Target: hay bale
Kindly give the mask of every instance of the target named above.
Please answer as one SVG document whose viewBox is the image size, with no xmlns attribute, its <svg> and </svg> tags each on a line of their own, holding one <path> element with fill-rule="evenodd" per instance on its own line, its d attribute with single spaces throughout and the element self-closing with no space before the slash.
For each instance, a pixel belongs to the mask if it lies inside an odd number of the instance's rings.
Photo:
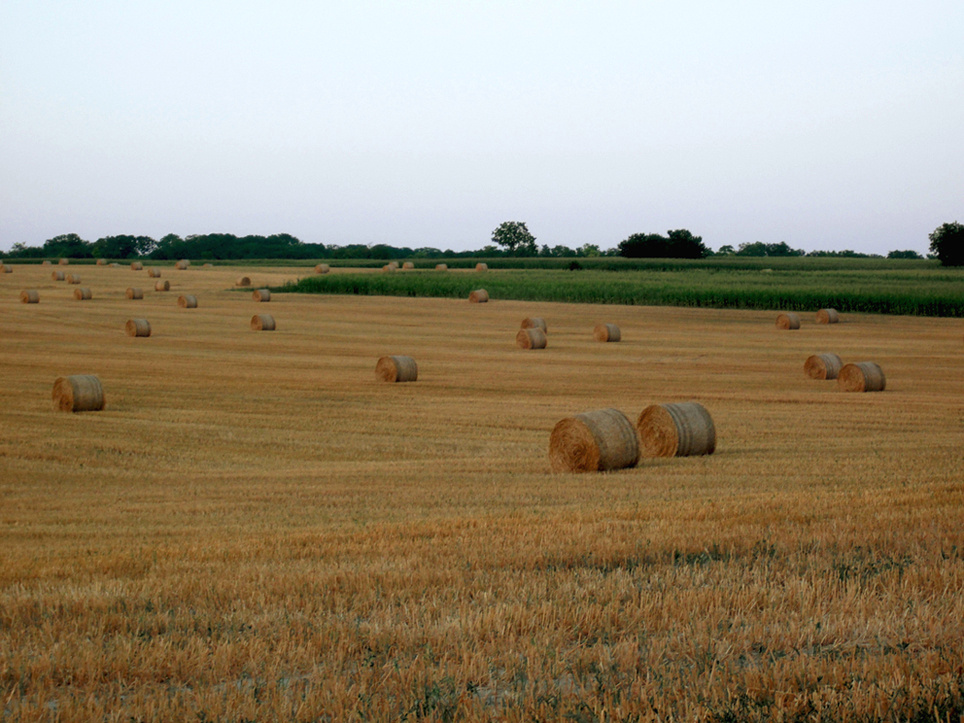
<svg viewBox="0 0 964 723">
<path fill-rule="evenodd" d="M 81 276 L 74 274 L 66 274 L 66 282 L 69 284 L 81 284 Z"/>
<path fill-rule="evenodd" d="M 399 265 L 397 261 L 392 261 L 387 264 L 387 266 L 391 267 L 392 270 L 397 270 L 399 269 Z"/>
<path fill-rule="evenodd" d="M 488 302 L 489 298 L 488 292 L 484 289 L 478 289 L 471 292 L 470 291 L 469 300 L 472 303 L 484 303 Z"/>
<path fill-rule="evenodd" d="M 139 271 L 143 269 L 143 266 L 141 262 L 132 262 L 130 266 L 131 266 L 131 270 L 135 271 Z"/>
<path fill-rule="evenodd" d="M 133 300 L 138 300 L 143 299 L 143 290 L 140 288 L 129 287 L 126 291 L 126 298 Z"/>
<path fill-rule="evenodd" d="M 489 270 L 488 269 L 488 267 L 486 263 L 481 262 L 476 264 L 475 269 L 475 270 L 480 272 Z"/>
<path fill-rule="evenodd" d="M 402 269 L 405 270 L 412 270 L 416 267 L 415 266 L 413 262 L 404 262 L 402 265 Z"/>
<path fill-rule="evenodd" d="M 111 262 L 110 265 L 110 267 L 114 268 L 118 268 L 120 266 L 119 264 L 115 262 Z"/>
<path fill-rule="evenodd" d="M 449 269 L 448 268 L 447 264 L 443 263 L 440 263 L 435 265 L 435 270 L 441 271 L 445 271 Z"/>
<path fill-rule="evenodd" d="M 823 324 L 831 324 L 839 322 L 839 313 L 833 308 L 819 309 L 816 315 L 816 322 Z"/>
<path fill-rule="evenodd" d="M 60 258 L 58 262 L 58 264 L 64 266 L 69 265 L 69 259 L 65 258 Z"/>
<path fill-rule="evenodd" d="M 701 404 L 694 402 L 668 404 L 647 406 L 641 413 L 637 421 L 636 426 L 640 441 L 640 457 L 658 457 L 689 456 L 708 455 L 714 453 L 716 441 L 715 426 L 708 412 Z"/>
<path fill-rule="evenodd" d="M 170 290 L 170 282 L 166 280 L 156 281 L 154 286 L 154 290 L 161 292 L 161 291 L 165 292 Z"/>
<path fill-rule="evenodd" d="M 250 278 L 246 276 L 241 276 L 236 281 L 236 286 L 241 287 L 248 287 L 252 284 Z"/>
<path fill-rule="evenodd" d="M 197 308 L 197 299 L 195 295 L 180 295 L 177 302 L 179 307 L 184 308 Z"/>
<path fill-rule="evenodd" d="M 106 259 L 100 258 L 99 257 L 96 261 L 96 265 L 101 266 L 106 265 L 107 263 Z"/>
<path fill-rule="evenodd" d="M 413 382 L 417 380 L 418 371 L 416 362 L 411 356 L 383 356 L 377 361 L 376 368 L 376 378 L 382 381 L 394 383 L 397 382 Z"/>
<path fill-rule="evenodd" d="M 92 298 L 91 289 L 88 287 L 82 287 L 74 290 L 73 295 L 75 300 L 89 300 Z"/>
<path fill-rule="evenodd" d="M 133 337 L 147 337 L 151 336 L 151 327 L 149 321 L 145 319 L 129 319 L 126 323 L 126 334 Z"/>
<path fill-rule="evenodd" d="M 804 365 L 804 371 L 806 376 L 812 379 L 823 380 L 832 380 L 837 378 L 842 366 L 842 361 L 838 355 L 833 353 L 822 353 L 813 355 L 807 358 Z"/>
<path fill-rule="evenodd" d="M 269 302 L 271 298 L 270 290 L 265 288 L 266 289 L 258 289 L 253 292 L 253 300 L 257 302 Z"/>
<path fill-rule="evenodd" d="M 0 263 L 0 272 L 5 273 L 12 273 L 13 271 L 13 267 L 8 264 L 4 264 Z"/>
<path fill-rule="evenodd" d="M 386 264 L 382 266 L 382 271 L 386 273 L 390 273 L 394 272 L 396 267 L 394 267 L 390 264 Z"/>
<path fill-rule="evenodd" d="M 180 270 L 187 270 L 190 265 L 190 261 L 186 259 L 181 259 L 175 263 L 175 269 Z"/>
<path fill-rule="evenodd" d="M 885 376 L 880 366 L 873 362 L 846 363 L 840 370 L 837 378 L 839 390 L 851 392 L 865 392 L 884 391 L 886 384 Z"/>
<path fill-rule="evenodd" d="M 50 266 L 51 264 L 50 260 L 44 259 L 41 264 L 41 266 Z"/>
<path fill-rule="evenodd" d="M 330 266 L 327 264 L 319 264 L 314 267 L 315 274 L 325 274 L 330 272 Z"/>
<path fill-rule="evenodd" d="M 22 303 L 34 304 L 39 303 L 39 292 L 36 290 L 22 290 L 20 293 L 20 299 Z"/>
<path fill-rule="evenodd" d="M 202 268 L 213 268 L 213 264 L 211 263 L 204 263 L 202 266 Z"/>
<path fill-rule="evenodd" d="M 276 329 L 276 325 L 273 316 L 266 314 L 261 314 L 252 316 L 250 324 L 252 330 L 261 331 L 272 331 Z"/>
<path fill-rule="evenodd" d="M 547 326 L 545 320 L 539 317 L 528 317 L 522 320 L 520 329 L 539 328 L 545 333 L 547 333 Z"/>
<path fill-rule="evenodd" d="M 785 330 L 795 330 L 800 328 L 800 323 L 799 316 L 794 313 L 782 313 L 777 316 L 776 324 L 777 328 Z"/>
<path fill-rule="evenodd" d="M 598 324 L 594 327 L 593 338 L 599 342 L 617 342 L 621 341 L 621 333 L 619 327 L 614 324 L 603 323 L 605 324 Z"/>
<path fill-rule="evenodd" d="M 52 398 L 56 410 L 71 412 L 96 411 L 104 409 L 105 405 L 104 391 L 100 381 L 96 375 L 72 375 L 65 377 L 58 377 L 53 384 Z"/>
<path fill-rule="evenodd" d="M 635 466 L 639 457 L 639 445 L 636 430 L 628 418 L 617 409 L 604 409 L 585 413 L 561 420 L 556 424 L 550 435 L 549 456 L 551 468 L 556 472 L 578 472 L 605 471 Z"/>
<path fill-rule="evenodd" d="M 64 271 L 54 271 L 51 275 L 51 279 L 55 281 L 64 281 L 66 277 Z"/>
<path fill-rule="evenodd" d="M 148 276 L 151 278 L 161 278 L 161 271 L 158 269 L 152 267 L 147 269 Z"/>
<path fill-rule="evenodd" d="M 519 347 L 525 349 L 542 349 L 546 348 L 547 342 L 547 335 L 542 329 L 538 327 L 532 328 L 524 328 L 519 330 L 516 336 L 516 342 Z"/>
</svg>

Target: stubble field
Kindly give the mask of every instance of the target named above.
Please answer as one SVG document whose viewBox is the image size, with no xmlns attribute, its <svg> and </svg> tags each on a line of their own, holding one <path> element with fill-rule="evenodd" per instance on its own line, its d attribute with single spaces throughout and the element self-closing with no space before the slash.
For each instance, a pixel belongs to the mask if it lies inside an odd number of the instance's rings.
<svg viewBox="0 0 964 723">
<path fill-rule="evenodd" d="M 0 433 L 0 718 L 40 720 L 957 720 L 964 712 L 964 347 L 960 320 L 847 314 L 838 325 L 817 325 L 807 313 L 798 332 L 775 329 L 776 312 L 455 300 L 275 294 L 267 304 L 231 287 L 242 272 L 258 287 L 293 280 L 304 268 L 162 268 L 172 290 L 153 292 L 153 279 L 124 267 L 74 267 L 94 296 L 83 302 L 39 264 L 0 276 L 0 363 L 4 372 Z M 717 424 L 717 452 L 709 457 L 654 460 L 613 474 L 551 474 L 547 451 L 552 425 L 579 412 L 615 406 L 633 419 L 649 403 L 701 401 Z M 850 394 L 803 376 L 805 358 L 828 350 L 848 361 L 878 361 L 888 378 L 884 393 Z M 56 377 L 96 373 L 105 387 L 106 410 L 79 414 L 55 412 L 49 396 Z M 416 384 L 385 384 L 375 380 L 375 362 L 383 354 L 411 354 L 420 366 Z M 549 348 L 525 352 L 515 346 L 515 332 L 526 315 L 547 319 Z M 619 324 L 623 342 L 596 344 L 591 330 L 600 321 Z M 131 317 L 150 320 L 151 338 L 129 338 L 123 328 Z M 271 313 L 279 326 L 273 333 L 249 330 L 254 313 Z M 38 288 L 40 304 L 20 304 L 18 293 Z M 178 308 L 177 296 L 197 294 L 198 309 Z M 143 301 L 125 299 L 127 286 L 143 287 Z"/>
</svg>

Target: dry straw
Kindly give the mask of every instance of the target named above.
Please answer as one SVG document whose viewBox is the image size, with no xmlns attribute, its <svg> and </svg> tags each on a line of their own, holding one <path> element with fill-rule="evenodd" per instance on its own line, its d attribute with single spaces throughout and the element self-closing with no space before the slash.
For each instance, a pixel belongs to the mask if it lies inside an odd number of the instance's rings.
<svg viewBox="0 0 964 723">
<path fill-rule="evenodd" d="M 413 262 L 404 262 L 402 266 L 403 271 L 404 270 L 413 270 L 415 267 Z"/>
<path fill-rule="evenodd" d="M 58 265 L 68 265 L 69 263 L 69 259 L 65 258 L 60 258 L 58 263 L 60 264 Z"/>
<path fill-rule="evenodd" d="M 388 268 L 389 267 L 393 270 L 398 270 L 399 266 L 398 262 L 394 261 L 392 261 L 387 264 Z"/>
<path fill-rule="evenodd" d="M 488 302 L 489 298 L 488 292 L 484 289 L 478 289 L 470 292 L 469 299 L 470 303 L 484 303 Z"/>
<path fill-rule="evenodd" d="M 54 271 L 51 275 L 51 279 L 55 281 L 64 281 L 66 277 L 65 273 L 62 271 Z"/>
<path fill-rule="evenodd" d="M 520 329 L 539 328 L 545 333 L 547 333 L 547 326 L 544 319 L 537 317 L 528 317 L 522 320 Z"/>
<path fill-rule="evenodd" d="M 860 362 L 856 363 L 848 363 L 840 369 L 837 380 L 839 389 L 850 392 L 867 392 L 884 391 L 886 384 L 885 376 L 880 366 L 873 362 Z"/>
<path fill-rule="evenodd" d="M 73 295 L 75 300 L 89 300 L 92 298 L 91 289 L 88 287 L 82 287 L 74 290 Z"/>
<path fill-rule="evenodd" d="M 4 264 L 0 263 L 0 272 L 5 273 L 12 273 L 13 271 L 13 267 L 8 264 Z"/>
<path fill-rule="evenodd" d="M 636 426 L 640 442 L 640 457 L 659 457 L 688 456 L 708 455 L 714 453 L 716 442 L 715 426 L 708 412 L 701 404 L 695 402 L 649 405 L 640 414 Z"/>
<path fill-rule="evenodd" d="M 825 308 L 818 311 L 816 315 L 816 322 L 823 324 L 831 324 L 839 322 L 839 313 L 834 308 Z"/>
<path fill-rule="evenodd" d="M 488 267 L 486 263 L 481 262 L 476 264 L 475 270 L 478 271 L 487 271 Z"/>
<path fill-rule="evenodd" d="M 440 264 L 436 264 L 435 269 L 439 271 L 444 271 L 448 269 L 448 268 L 447 264 L 443 263 L 438 263 Z"/>
<path fill-rule="evenodd" d="M 782 313 L 777 316 L 776 324 L 777 328 L 785 330 L 795 330 L 800 328 L 800 323 L 799 316 L 794 313 Z"/>
<path fill-rule="evenodd" d="M 327 264 L 319 264 L 315 266 L 314 270 L 316 274 L 325 274 L 330 272 L 330 266 Z"/>
<path fill-rule="evenodd" d="M 197 308 L 197 299 L 195 295 L 180 295 L 177 302 L 179 307 L 186 308 Z"/>
<path fill-rule="evenodd" d="M 140 288 L 129 287 L 126 291 L 126 296 L 128 299 L 137 300 L 143 299 L 143 290 Z"/>
<path fill-rule="evenodd" d="M 154 289 L 156 291 L 170 291 L 170 282 L 166 280 L 160 280 L 155 282 Z"/>
<path fill-rule="evenodd" d="M 41 264 L 41 266 L 50 266 L 51 264 L 50 260 L 44 259 Z"/>
<path fill-rule="evenodd" d="M 98 258 L 96 261 L 96 265 L 100 266 L 104 265 L 108 264 L 107 263 L 106 259 L 102 258 Z"/>
<path fill-rule="evenodd" d="M 96 411 L 104 409 L 105 403 L 103 388 L 97 376 L 93 375 L 72 375 L 65 377 L 58 377 L 53 384 L 52 398 L 56 410 L 71 412 Z"/>
<path fill-rule="evenodd" d="M 842 361 L 838 355 L 833 353 L 822 353 L 813 355 L 807 358 L 804 365 L 804 371 L 806 376 L 812 379 L 821 380 L 832 380 L 837 378 L 842 366 Z"/>
<path fill-rule="evenodd" d="M 185 259 L 177 261 L 175 265 L 175 269 L 180 270 L 187 270 L 190 265 L 190 261 Z"/>
<path fill-rule="evenodd" d="M 383 356 L 377 360 L 375 373 L 378 380 L 386 382 L 413 382 L 417 380 L 418 370 L 416 362 L 411 356 Z"/>
<path fill-rule="evenodd" d="M 273 316 L 266 314 L 261 314 L 252 316 L 250 324 L 252 330 L 259 331 L 272 331 L 276 329 L 276 325 Z"/>
<path fill-rule="evenodd" d="M 390 264 L 385 264 L 382 268 L 382 272 L 390 273 L 394 272 L 397 267 Z"/>
<path fill-rule="evenodd" d="M 161 270 L 154 268 L 148 268 L 147 271 L 149 278 L 161 278 Z"/>
<path fill-rule="evenodd" d="M 66 279 L 67 284 L 81 284 L 81 278 L 79 275 L 71 274 L 67 274 Z"/>
<path fill-rule="evenodd" d="M 202 268 L 213 268 L 213 264 L 211 263 L 204 263 L 202 266 Z"/>
<path fill-rule="evenodd" d="M 621 411 L 614 409 L 605 409 L 584 413 L 562 420 L 555 425 L 550 435 L 549 457 L 552 470 L 556 472 L 581 472 L 604 471 L 635 466 L 639 457 L 639 445 L 636 430 L 630 421 Z"/>
<path fill-rule="evenodd" d="M 251 281 L 249 277 L 245 276 L 241 276 L 236 281 L 236 286 L 243 287 L 247 287 L 251 285 Z"/>
<path fill-rule="evenodd" d="M 621 339 L 621 333 L 618 325 L 605 323 L 596 325 L 593 332 L 594 339 L 599 342 L 619 342 Z"/>
<path fill-rule="evenodd" d="M 34 304 L 39 303 L 39 292 L 36 290 L 22 290 L 20 293 L 20 299 L 22 303 Z"/>
<path fill-rule="evenodd" d="M 257 302 L 269 302 L 271 299 L 270 289 L 258 289 L 253 292 L 253 300 Z"/>
<path fill-rule="evenodd" d="M 132 262 L 130 266 L 132 271 L 138 271 L 143 270 L 143 266 L 141 262 Z"/>
<path fill-rule="evenodd" d="M 126 332 L 128 336 L 137 337 L 147 337 L 151 336 L 151 327 L 149 321 L 145 319 L 129 319 L 126 323 Z"/>
<path fill-rule="evenodd" d="M 523 349 L 544 349 L 547 345 L 547 335 L 540 327 L 533 328 L 524 328 L 519 330 L 516 336 L 516 344 Z"/>
</svg>

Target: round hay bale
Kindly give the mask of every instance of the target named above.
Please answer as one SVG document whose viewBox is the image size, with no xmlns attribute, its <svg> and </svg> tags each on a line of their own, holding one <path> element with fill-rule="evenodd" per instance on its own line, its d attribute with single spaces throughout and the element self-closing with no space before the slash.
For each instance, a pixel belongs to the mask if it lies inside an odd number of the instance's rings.
<svg viewBox="0 0 964 723">
<path fill-rule="evenodd" d="M 81 276 L 74 274 L 66 274 L 66 282 L 69 284 L 81 284 Z"/>
<path fill-rule="evenodd" d="M 67 258 L 60 258 L 58 263 L 61 265 L 66 266 L 64 265 L 69 265 L 69 259 Z"/>
<path fill-rule="evenodd" d="M 44 259 L 41 264 L 41 266 L 50 266 L 51 264 L 50 260 Z"/>
<path fill-rule="evenodd" d="M 392 261 L 387 264 L 388 268 L 389 267 L 393 270 L 397 270 L 399 269 L 399 265 L 397 261 Z"/>
<path fill-rule="evenodd" d="M 619 327 L 614 324 L 605 323 L 596 325 L 593 332 L 593 338 L 599 342 L 617 342 L 621 341 L 621 333 Z"/>
<path fill-rule="evenodd" d="M 65 377 L 58 377 L 53 384 L 52 398 L 56 410 L 71 412 L 96 411 L 104 409 L 105 405 L 104 391 L 100 381 L 96 375 L 72 375 Z"/>
<path fill-rule="evenodd" d="M 635 466 L 639 457 L 639 444 L 636 430 L 630 421 L 621 411 L 614 409 L 605 409 L 583 413 L 556 423 L 550 435 L 549 456 L 551 468 L 556 472 L 581 472 L 604 471 Z"/>
<path fill-rule="evenodd" d="M 252 284 L 250 278 L 246 276 L 241 276 L 236 281 L 236 286 L 241 287 L 248 287 Z"/>
<path fill-rule="evenodd" d="M 132 271 L 138 271 L 143 270 L 143 266 L 141 262 L 132 262 L 130 266 Z"/>
<path fill-rule="evenodd" d="M 175 269 L 180 270 L 187 270 L 190 265 L 190 261 L 186 259 L 182 259 L 177 261 L 175 265 Z"/>
<path fill-rule="evenodd" d="M 270 289 L 258 289 L 253 292 L 253 300 L 257 302 L 269 302 L 271 298 Z"/>
<path fill-rule="evenodd" d="M 139 300 L 143 299 L 143 290 L 140 288 L 129 287 L 126 291 L 126 298 L 133 300 Z"/>
<path fill-rule="evenodd" d="M 148 268 L 147 271 L 149 278 L 161 278 L 161 270 L 154 268 Z"/>
<path fill-rule="evenodd" d="M 7 273 L 12 273 L 13 271 L 13 267 L 8 264 L 0 264 L 0 272 Z"/>
<path fill-rule="evenodd" d="M 170 284 L 168 280 L 160 280 L 155 282 L 154 291 L 165 292 L 170 290 Z"/>
<path fill-rule="evenodd" d="M 276 329 L 276 325 L 273 316 L 266 314 L 261 314 L 252 316 L 250 324 L 252 330 L 261 331 L 272 331 Z"/>
<path fill-rule="evenodd" d="M 488 269 L 487 263 L 483 263 L 481 262 L 476 264 L 475 269 L 476 271 L 480 271 L 480 272 L 489 270 Z"/>
<path fill-rule="evenodd" d="M 211 263 L 204 263 L 202 266 L 202 268 L 213 268 L 213 264 Z"/>
<path fill-rule="evenodd" d="M 51 275 L 51 279 L 55 281 L 64 281 L 66 277 L 65 273 L 62 271 L 54 271 Z"/>
<path fill-rule="evenodd" d="M 867 392 L 884 391 L 886 384 L 885 376 L 880 366 L 873 362 L 846 363 L 840 370 L 837 379 L 839 389 L 850 392 Z"/>
<path fill-rule="evenodd" d="M 833 353 L 822 353 L 813 355 L 807 358 L 804 365 L 804 371 L 806 376 L 812 379 L 821 380 L 832 380 L 837 378 L 842 366 L 842 361 L 838 355 Z"/>
<path fill-rule="evenodd" d="M 386 264 L 382 266 L 382 271 L 386 273 L 391 273 L 396 269 L 389 264 Z"/>
<path fill-rule="evenodd" d="M 715 426 L 708 412 L 701 404 L 694 402 L 668 404 L 647 406 L 640 414 L 636 426 L 640 441 L 640 457 L 658 457 L 689 456 L 708 455 L 714 453 L 716 441 Z"/>
<path fill-rule="evenodd" d="M 120 266 L 119 264 L 115 262 L 111 262 L 110 265 L 110 267 L 114 268 L 118 268 Z"/>
<path fill-rule="evenodd" d="M 445 271 L 449 269 L 448 268 L 447 264 L 443 263 L 440 263 L 435 265 L 435 270 L 441 271 Z"/>
<path fill-rule="evenodd" d="M 402 269 L 405 270 L 412 270 L 416 267 L 415 266 L 413 262 L 404 262 L 402 265 Z"/>
<path fill-rule="evenodd" d="M 197 308 L 197 299 L 195 295 L 180 295 L 177 302 L 179 307 L 184 308 L 191 308 L 189 309 Z"/>
<path fill-rule="evenodd" d="M 88 287 L 82 287 L 74 290 L 73 295 L 75 300 L 89 300 L 92 298 L 91 289 Z"/>
<path fill-rule="evenodd" d="M 484 303 L 488 302 L 489 298 L 488 292 L 484 289 L 478 289 L 471 291 L 469 297 L 469 302 L 474 303 Z"/>
<path fill-rule="evenodd" d="M 126 323 L 126 334 L 133 337 L 147 337 L 151 336 L 151 327 L 149 321 L 145 319 L 129 319 Z"/>
<path fill-rule="evenodd" d="M 776 324 L 777 328 L 785 330 L 795 330 L 800 328 L 800 323 L 799 316 L 794 313 L 782 313 L 777 316 Z"/>
<path fill-rule="evenodd" d="M 96 261 L 96 265 L 100 266 L 105 265 L 107 264 L 107 260 L 103 258 L 98 258 Z"/>
<path fill-rule="evenodd" d="M 316 274 L 325 274 L 330 272 L 330 266 L 327 264 L 319 264 L 315 266 L 314 270 Z"/>
<path fill-rule="evenodd" d="M 22 303 L 34 304 L 39 303 L 39 292 L 36 290 L 22 290 L 20 293 L 20 299 Z"/>
<path fill-rule="evenodd" d="M 418 371 L 416 362 L 411 356 L 383 356 L 377 361 L 376 368 L 376 378 L 385 382 L 413 382 L 417 380 Z"/>
<path fill-rule="evenodd" d="M 516 342 L 519 347 L 523 349 L 542 349 L 546 348 L 547 342 L 547 335 L 542 329 L 538 327 L 532 328 L 524 328 L 519 330 L 516 336 Z"/>
<path fill-rule="evenodd" d="M 528 317 L 522 320 L 520 329 L 539 328 L 545 333 L 547 333 L 547 326 L 545 320 L 539 317 Z"/>
<path fill-rule="evenodd" d="M 823 324 L 831 324 L 839 322 L 839 313 L 833 308 L 819 309 L 816 315 L 816 322 Z"/>
</svg>

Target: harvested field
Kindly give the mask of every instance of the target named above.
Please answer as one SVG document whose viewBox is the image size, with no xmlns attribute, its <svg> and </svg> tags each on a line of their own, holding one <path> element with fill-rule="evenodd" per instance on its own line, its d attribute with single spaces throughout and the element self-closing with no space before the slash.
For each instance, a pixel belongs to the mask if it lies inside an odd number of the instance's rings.
<svg viewBox="0 0 964 723">
<path fill-rule="evenodd" d="M 0 422 L 0 718 L 76 720 L 656 720 L 734 720 L 809 719 L 818 709 L 826 720 L 954 720 L 964 712 L 964 488 L 960 466 L 964 365 L 961 320 L 848 314 L 844 325 L 805 324 L 793 334 L 774 333 L 775 311 L 619 307 L 622 343 L 599 344 L 587 333 L 613 306 L 494 300 L 482 309 L 455 299 L 275 294 L 285 318 L 272 335 L 250 333 L 251 294 L 233 287 L 242 272 L 274 288 L 305 270 L 220 266 L 188 276 L 203 304 L 187 315 L 164 294 L 148 294 L 135 307 L 156 328 L 149 340 L 127 338 L 129 272 L 85 265 L 82 276 L 95 298 L 81 305 L 38 264 L 0 277 L 0 355 L 6 391 Z M 710 456 L 642 460 L 634 469 L 586 475 L 551 472 L 547 451 L 555 422 L 591 409 L 617 408 L 633 419 L 651 402 L 695 400 L 712 410 L 717 450 Z M 887 373 L 886 394 L 843 394 L 800 373 L 801 360 L 828 347 L 845 359 L 875 359 Z M 95 374 L 110 397 L 104 411 L 63 415 L 51 409 L 51 380 L 75 374 Z M 371 373 L 374 359 L 397 348 L 419 360 L 418 384 L 383 384 Z M 538 354 L 520 354 L 510 331 L 529 314 L 553 320 L 552 345 Z M 38 289 L 43 304 L 20 304 L 22 288 Z"/>
</svg>

